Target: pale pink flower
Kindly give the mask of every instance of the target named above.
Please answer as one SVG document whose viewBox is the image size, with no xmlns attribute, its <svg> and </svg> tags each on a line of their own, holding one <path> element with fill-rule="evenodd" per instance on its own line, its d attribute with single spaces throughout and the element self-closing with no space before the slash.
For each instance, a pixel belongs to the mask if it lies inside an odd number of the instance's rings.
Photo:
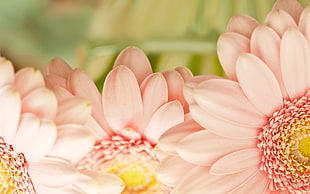
<svg viewBox="0 0 310 194">
<path fill-rule="evenodd" d="M 160 73 L 153 73 L 150 63 L 144 53 L 138 49 L 133 47 L 129 47 L 123 51 L 117 58 L 113 68 L 106 78 L 101 95 L 93 82 L 86 73 L 79 69 L 72 70 L 63 60 L 56 59 L 49 64 L 46 78 L 47 84 L 51 87 L 58 85 L 68 90 L 71 94 L 88 98 L 91 102 L 94 108 L 92 114 L 92 120 L 89 121 L 88 126 L 96 137 L 97 142 L 93 149 L 84 159 L 79 162 L 78 167 L 84 169 L 110 172 L 115 174 L 122 178 L 126 186 L 122 193 L 168 193 L 170 189 L 157 180 L 156 170 L 157 171 L 158 160 L 154 152 L 154 148 L 160 135 L 169 128 L 184 121 L 185 115 L 188 111 L 188 107 L 183 96 L 183 86 L 185 81 L 192 77 L 191 71 L 184 67 L 180 67 L 173 70 Z"/>
<path fill-rule="evenodd" d="M 0 193 L 42 193 L 46 194 L 51 193 L 84 193 L 90 191 L 91 188 L 84 187 L 84 185 L 91 184 L 96 184 L 99 180 L 98 175 L 83 171 L 79 171 L 70 161 L 78 160 L 92 149 L 95 142 L 95 138 L 84 125 L 91 112 L 90 102 L 84 98 L 78 97 L 74 97 L 63 99 L 57 99 L 53 92 L 45 87 L 44 78 L 40 72 L 30 67 L 24 68 L 15 73 L 12 63 L 4 58 L 0 58 L 0 121 L 1 125 L 0 130 Z"/>
<path fill-rule="evenodd" d="M 278 0 L 262 25 L 249 16 L 239 16 L 233 17 L 228 25 L 228 32 L 223 34 L 218 40 L 218 54 L 223 67 L 230 79 L 205 77 L 197 77 L 187 83 L 185 87 L 185 96 L 188 101 L 192 118 L 207 130 L 202 129 L 194 123 L 182 123 L 163 134 L 158 144 L 162 160 L 159 173 L 162 181 L 175 186 L 174 193 L 200 194 L 207 193 L 310 193 L 310 92 L 310 50 L 309 46 L 310 36 L 310 6 L 304 9 L 296 0 Z M 183 168 L 189 172 L 183 177 L 179 175 L 186 172 Z M 177 164 L 180 170 L 176 173 Z"/>
</svg>

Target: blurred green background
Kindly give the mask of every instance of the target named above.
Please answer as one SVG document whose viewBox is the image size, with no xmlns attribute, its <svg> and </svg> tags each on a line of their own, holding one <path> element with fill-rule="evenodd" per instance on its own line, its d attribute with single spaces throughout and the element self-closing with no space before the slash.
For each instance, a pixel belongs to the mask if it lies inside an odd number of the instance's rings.
<svg viewBox="0 0 310 194">
<path fill-rule="evenodd" d="M 200 74 L 212 74 L 223 75 L 216 56 L 216 42 L 219 35 L 225 31 L 227 22 L 232 15 L 239 14 L 247 14 L 262 22 L 276 0 L 0 0 L 0 54 L 12 60 L 18 68 L 25 66 L 35 66 L 42 70 L 49 60 L 55 57 L 60 57 L 64 59 L 73 67 L 80 67 L 89 73 L 93 79 L 100 83 L 112 66 L 114 59 L 121 50 L 128 46 L 136 46 L 144 50 L 150 59 L 155 71 L 161 71 L 183 65 L 189 67 L 195 75 Z M 310 0 L 298 0 L 305 6 L 310 4 Z"/>
</svg>

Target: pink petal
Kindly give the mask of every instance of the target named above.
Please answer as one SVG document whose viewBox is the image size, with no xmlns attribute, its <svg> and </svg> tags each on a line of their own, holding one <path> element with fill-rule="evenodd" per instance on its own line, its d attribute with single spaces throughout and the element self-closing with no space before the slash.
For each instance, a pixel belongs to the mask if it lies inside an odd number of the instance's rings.
<svg viewBox="0 0 310 194">
<path fill-rule="evenodd" d="M 254 191 L 258 193 L 267 193 L 270 180 L 268 178 L 266 173 L 262 171 L 258 171 L 255 175 L 251 177 L 246 181 L 238 187 L 234 189 L 231 193 L 231 194 L 250 193 Z"/>
<path fill-rule="evenodd" d="M 161 161 L 157 174 L 157 178 L 163 183 L 170 186 L 175 186 L 184 176 L 188 171 L 192 169 L 195 165 L 192 164 L 185 161 L 178 156 L 168 156 L 170 157 L 166 157 L 163 161 Z"/>
<path fill-rule="evenodd" d="M 57 133 L 57 129 L 53 122 L 46 121 L 42 120 L 40 124 L 40 127 L 34 140 L 32 141 L 30 149 L 28 152 L 24 152 L 24 154 L 27 154 L 27 160 L 33 162 L 35 162 L 41 159 L 45 156 L 48 155 L 49 150 L 53 147 L 56 139 Z M 28 139 L 25 141 L 29 144 Z"/>
<path fill-rule="evenodd" d="M 168 87 L 166 81 L 164 77 L 161 73 L 153 73 L 148 76 L 142 83 L 140 87 L 143 103 L 143 115 L 144 115 L 143 119 L 143 123 L 141 126 L 142 130 L 148 123 L 155 111 L 161 106 L 168 101 Z"/>
<path fill-rule="evenodd" d="M 237 59 L 239 54 L 245 52 L 250 52 L 250 40 L 246 37 L 236 33 L 232 32 L 228 32 L 221 35 L 218 40 L 217 47 L 217 51 L 219 59 L 224 70 L 228 77 L 233 80 L 237 80 L 235 67 Z"/>
<path fill-rule="evenodd" d="M 212 175 L 208 173 L 208 168 L 201 167 L 197 166 L 187 173 L 184 178 L 177 186 L 172 194 L 185 193 L 192 194 L 196 194 L 215 193 L 228 193 L 240 185 L 250 177 L 257 173 L 258 169 L 251 169 L 238 173 L 231 175 L 224 176 L 220 176 Z"/>
<path fill-rule="evenodd" d="M 56 115 L 57 109 L 57 101 L 55 95 L 51 91 L 46 88 L 42 87 L 34 90 L 24 97 L 22 107 L 22 112 L 30 112 L 35 114 L 39 117 L 44 118 L 48 120 L 54 120 Z"/>
<path fill-rule="evenodd" d="M 299 18 L 303 10 L 303 6 L 296 0 L 277 0 L 273 7 L 273 10 L 281 9 L 289 13 L 294 19 L 297 24 L 299 20 Z"/>
<path fill-rule="evenodd" d="M 93 117 L 90 117 L 86 123 L 85 122 L 85 126 L 89 128 L 89 129 L 96 138 L 97 139 L 106 139 L 110 137 L 105 130 L 106 129 L 103 129 Z"/>
<path fill-rule="evenodd" d="M 175 67 L 175 71 L 177 71 L 182 77 L 185 82 L 191 79 L 192 77 L 193 79 L 193 75 L 191 71 L 187 68 L 183 66 L 181 66 L 176 68 Z"/>
<path fill-rule="evenodd" d="M 183 96 L 183 91 L 184 81 L 182 77 L 178 72 L 174 70 L 170 70 L 163 73 L 164 76 L 167 83 L 168 89 L 168 100 L 171 101 L 175 100 L 179 100 L 182 105 L 185 103 L 185 100 Z"/>
<path fill-rule="evenodd" d="M 235 15 L 230 19 L 228 24 L 227 27 L 227 31 L 229 32 L 233 32 L 238 33 L 247 37 L 247 38 L 251 38 L 251 35 L 253 31 L 259 24 L 255 19 L 247 15 Z"/>
<path fill-rule="evenodd" d="M 65 160 L 59 158 L 49 157 L 45 157 L 45 158 L 41 160 L 38 162 L 29 163 L 29 173 L 33 181 L 41 184 L 47 187 L 64 187 L 71 184 L 77 180 L 79 175 L 77 170 L 76 169 L 72 164 Z"/>
<path fill-rule="evenodd" d="M 282 10 L 273 10 L 275 11 L 271 11 L 267 16 L 265 22 L 265 24 L 273 29 L 277 32 L 280 37 L 282 37 L 282 36 L 286 30 L 292 27 L 296 28 L 297 26 L 297 25 L 292 17 L 286 12 Z"/>
<path fill-rule="evenodd" d="M 72 73 L 68 78 L 68 83 L 69 91 L 70 91 L 75 95 L 84 97 L 90 100 L 93 108 L 92 111 L 92 115 L 101 126 L 106 129 L 106 130 L 109 134 L 113 133 L 110 131 L 106 121 L 104 117 L 104 115 L 102 107 L 102 100 L 101 95 L 92 79 L 87 75 L 87 73 L 79 69 L 75 69 Z"/>
<path fill-rule="evenodd" d="M 14 68 L 12 63 L 8 60 L 0 56 L 0 75 L 1 73 L 0 80 L 0 87 L 2 87 L 6 85 L 13 84 L 14 82 Z"/>
<path fill-rule="evenodd" d="M 86 99 L 81 97 L 72 97 L 66 99 L 59 102 L 57 115 L 55 121 L 57 125 L 64 124 L 85 124 L 88 120 L 90 116 L 92 108 L 89 100 Z"/>
<path fill-rule="evenodd" d="M 45 81 L 46 87 L 51 88 L 53 88 L 57 86 L 57 87 L 61 87 L 67 89 L 68 89 L 67 86 L 67 81 L 66 79 L 54 74 L 51 74 L 44 77 Z"/>
<path fill-rule="evenodd" d="M 59 58 L 53 58 L 48 64 L 46 70 L 46 75 L 53 75 L 53 74 L 63 78 L 67 78 L 72 71 L 73 71 L 72 69 L 63 59 Z"/>
<path fill-rule="evenodd" d="M 14 87 L 7 86 L 0 89 L 0 108 L 1 106 L 0 113 L 0 120 L 1 126 L 0 131 L 1 137 L 3 137 L 6 142 L 11 143 L 12 139 L 15 135 L 18 125 L 20 117 L 21 111 L 21 101 L 19 93 L 18 93 Z"/>
<path fill-rule="evenodd" d="M 24 113 L 26 114 L 22 114 L 16 134 L 13 142 L 14 148 L 15 151 L 19 153 L 26 153 L 26 157 L 28 160 L 28 158 L 27 154 L 31 153 L 31 151 L 32 143 L 28 143 L 30 142 L 34 142 L 34 141 L 36 137 L 39 132 L 40 126 L 40 119 L 36 116 L 30 113 Z"/>
<path fill-rule="evenodd" d="M 107 121 L 111 128 L 115 131 L 119 132 L 124 129 L 128 127 L 129 128 L 137 129 L 141 121 L 143 109 L 142 105 L 142 101 L 139 87 L 136 79 L 134 75 L 127 67 L 123 66 L 118 66 L 109 73 L 107 77 L 104 85 L 102 99 L 103 97 L 103 110 Z"/>
<path fill-rule="evenodd" d="M 184 138 L 179 144 L 177 148 L 177 152 L 183 159 L 187 161 L 195 164 L 204 166 L 211 165 L 221 157 L 235 151 L 243 149 L 253 148 L 257 147 L 257 139 L 234 139 L 222 137 L 217 135 L 213 133 L 208 130 L 201 130 L 203 131 L 196 132 Z"/>
<path fill-rule="evenodd" d="M 184 111 L 182 105 L 178 102 L 180 101 L 173 101 L 165 104 L 156 111 L 150 121 L 144 132 L 144 134 L 147 138 L 149 140 L 154 143 L 156 143 L 161 135 L 169 128 L 174 126 L 184 121 Z"/>
<path fill-rule="evenodd" d="M 216 175 L 225 175 L 232 174 L 248 169 L 256 167 L 258 168 L 258 166 L 261 162 L 262 154 L 257 148 L 252 148 L 254 149 L 247 149 L 234 152 L 226 155 L 218 160 L 212 165 L 210 169 L 210 173 Z"/>
<path fill-rule="evenodd" d="M 216 117 L 211 113 L 207 111 L 202 109 L 202 108 L 195 104 L 191 105 L 190 109 L 192 117 L 202 126 L 209 130 L 210 131 L 220 136 L 231 138 L 240 139 L 246 139 L 257 138 L 260 132 L 261 132 L 261 128 L 256 128 L 244 127 L 240 125 L 236 125 L 236 124 L 223 119 L 219 117 Z"/>
<path fill-rule="evenodd" d="M 283 98 L 287 98 L 288 96 L 283 81 L 280 63 L 280 38 L 275 31 L 268 27 L 263 25 L 259 26 L 255 30 L 252 35 L 251 42 L 251 52 L 255 55 L 257 56 L 265 62 L 273 73 L 277 79 L 280 86 L 282 92 Z M 264 43 L 268 42 L 268 44 Z"/>
<path fill-rule="evenodd" d="M 238 59 L 236 69 L 239 83 L 243 91 L 251 103 L 259 110 L 268 116 L 272 116 L 275 111 L 282 107 L 283 103 L 283 100 L 280 87 L 274 75 L 264 62 L 263 62 L 258 58 L 254 55 L 250 54 L 241 54 Z"/>
<path fill-rule="evenodd" d="M 308 90 L 310 85 L 310 81 L 309 77 L 310 73 L 310 66 L 309 68 L 310 60 L 310 50 L 308 42 L 305 38 L 298 30 L 294 29 L 289 29 L 283 36 L 280 53 L 281 58 L 280 59 L 283 77 L 285 86 L 287 90 L 288 94 L 291 99 L 297 98 L 304 94 Z"/>
<path fill-rule="evenodd" d="M 95 143 L 95 139 L 94 137 L 88 129 L 78 125 L 74 125 L 73 124 L 69 125 L 63 125 L 58 127 L 58 132 L 56 142 L 53 148 L 50 153 L 50 155 L 56 156 L 71 160 L 71 161 L 75 162 L 85 156 L 85 154 L 89 152 L 93 147 Z"/>
<path fill-rule="evenodd" d="M 140 85 L 145 77 L 153 72 L 152 71 L 151 65 L 148 59 L 144 53 L 139 49 L 135 47 L 129 47 L 125 49 L 124 49 L 118 56 L 114 64 L 114 68 L 121 65 L 127 66 L 134 74 L 139 84 Z"/>
<path fill-rule="evenodd" d="M 28 67 L 26 68 L 24 68 L 18 71 L 15 76 L 15 85 L 17 89 L 21 94 L 22 97 L 26 95 L 30 92 L 37 88 L 42 87 L 46 86 L 45 85 L 43 77 L 40 71 L 34 68 Z"/>
<path fill-rule="evenodd" d="M 299 29 L 304 35 L 308 41 L 309 43 L 310 41 L 310 23 L 309 25 L 310 17 L 310 8 L 309 6 L 305 8 L 301 15 L 299 23 Z"/>
<path fill-rule="evenodd" d="M 267 120 L 266 116 L 259 112 L 249 101 L 244 94 L 240 87 L 238 83 L 230 80 L 218 79 L 212 79 L 203 82 L 195 89 L 194 96 L 197 103 L 201 108 L 213 115 L 213 116 L 232 123 L 246 127 L 254 128 L 258 128 L 264 126 Z"/>
<path fill-rule="evenodd" d="M 185 137 L 193 133 L 204 129 L 193 120 L 191 119 L 192 120 L 185 121 L 173 127 L 172 127 L 163 133 L 158 141 L 157 145 L 158 147 L 166 152 L 173 153 L 171 154 L 176 154 L 176 147 L 179 141 L 180 141 Z"/>
</svg>

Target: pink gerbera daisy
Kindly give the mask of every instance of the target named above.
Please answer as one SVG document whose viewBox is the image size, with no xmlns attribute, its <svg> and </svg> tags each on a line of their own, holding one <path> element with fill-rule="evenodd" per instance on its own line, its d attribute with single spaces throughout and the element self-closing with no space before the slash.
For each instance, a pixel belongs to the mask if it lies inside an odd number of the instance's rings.
<svg viewBox="0 0 310 194">
<path fill-rule="evenodd" d="M 92 151 L 85 156 L 78 164 L 78 168 L 83 169 L 102 171 L 113 173 L 117 175 L 122 179 L 126 186 L 122 193 L 168 193 L 170 188 L 159 182 L 156 175 L 158 160 L 154 153 L 154 148 L 160 135 L 169 128 L 179 123 L 184 121 L 184 116 L 189 110 L 182 93 L 184 82 L 193 76 L 187 68 L 183 67 L 177 68 L 173 70 L 161 73 L 153 73 L 150 63 L 144 53 L 137 48 L 131 47 L 121 52 L 116 60 L 113 68 L 106 78 L 101 96 L 93 82 L 82 70 L 77 69 L 73 70 L 63 61 L 56 59 L 49 64 L 46 78 L 47 84 L 51 87 L 58 85 L 70 91 L 72 95 L 82 96 L 90 99 L 93 106 L 92 119 L 88 122 L 88 126 L 96 137 L 97 141 Z"/>
<path fill-rule="evenodd" d="M 104 178 L 102 175 L 79 171 L 70 161 L 78 160 L 83 156 L 91 149 L 95 142 L 93 135 L 88 131 L 84 125 L 91 112 L 90 101 L 80 97 L 75 97 L 58 100 L 53 92 L 46 88 L 42 74 L 39 71 L 29 67 L 22 69 L 15 73 L 12 63 L 4 58 L 0 58 L 0 121 L 1 125 L 0 130 L 0 193 L 42 193 L 46 194 L 51 193 L 83 193 L 94 190 L 94 186 L 87 188 L 86 184 L 101 184 L 100 180 Z M 76 115 L 76 111 L 81 112 Z M 108 173 L 106 176 L 111 177 Z"/>
<path fill-rule="evenodd" d="M 185 87 L 185 96 L 188 102 L 193 119 L 208 130 L 203 130 L 196 126 L 183 123 L 167 131 L 158 142 L 159 149 L 169 154 L 163 160 L 160 167 L 160 172 L 163 182 L 169 182 L 176 187 L 173 193 L 310 193 L 310 61 L 310 6 L 304 9 L 296 0 L 278 0 L 268 15 L 265 24 L 261 25 L 251 17 L 240 15 L 232 18 L 228 26 L 228 32 L 223 34 L 218 40 L 218 54 L 223 67 L 230 79 L 205 77 L 197 77 L 187 83 Z M 174 159 L 179 165 L 191 170 L 182 179 L 169 162 Z"/>
</svg>

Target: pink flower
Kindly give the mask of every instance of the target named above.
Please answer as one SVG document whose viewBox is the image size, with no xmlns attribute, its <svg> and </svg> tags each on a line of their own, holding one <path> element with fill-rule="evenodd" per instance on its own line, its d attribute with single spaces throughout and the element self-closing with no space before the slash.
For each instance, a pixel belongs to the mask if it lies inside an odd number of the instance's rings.
<svg viewBox="0 0 310 194">
<path fill-rule="evenodd" d="M 183 86 L 185 81 L 192 77 L 191 71 L 184 67 L 177 68 L 173 70 L 161 73 L 153 73 L 150 63 L 144 53 L 137 48 L 131 47 L 121 52 L 116 60 L 113 68 L 106 78 L 101 96 L 95 85 L 86 73 L 79 69 L 72 70 L 63 60 L 56 59 L 49 64 L 47 71 L 46 83 L 51 87 L 56 85 L 60 86 L 68 91 L 73 95 L 86 97 L 90 100 L 94 108 L 92 114 L 92 119 L 88 122 L 88 126 L 93 133 L 97 137 L 97 142 L 92 151 L 79 162 L 78 167 L 84 169 L 102 171 L 113 173 L 122 178 L 126 186 L 122 193 L 167 193 L 170 189 L 157 180 L 156 175 L 158 160 L 154 152 L 154 148 L 160 135 L 173 126 L 184 121 L 185 114 L 188 112 L 188 107 L 183 96 Z"/>
<path fill-rule="evenodd" d="M 57 99 L 53 92 L 45 87 L 44 79 L 42 75 L 39 71 L 29 67 L 22 69 L 15 73 L 12 63 L 4 58 L 0 58 L 0 120 L 1 124 L 0 135 L 0 193 L 7 193 L 85 193 L 91 189 L 82 186 L 89 183 L 96 184 L 98 180 L 98 175 L 76 169 L 70 161 L 80 160 L 85 154 L 91 150 L 95 142 L 94 136 L 88 131 L 84 125 L 91 112 L 90 102 L 84 98 L 78 97 L 74 97 L 63 99 Z M 80 114 L 75 114 L 77 110 Z"/>
<path fill-rule="evenodd" d="M 251 17 L 241 15 L 233 17 L 228 25 L 228 32 L 223 34 L 218 40 L 218 54 L 223 67 L 229 78 L 209 77 L 197 77 L 187 83 L 185 87 L 185 96 L 188 101 L 192 118 L 207 130 L 202 129 L 192 123 L 182 123 L 163 134 L 159 141 L 158 146 L 162 160 L 159 168 L 160 180 L 175 187 L 174 193 L 306 193 L 310 193 L 310 127 L 310 92 L 310 50 L 309 46 L 310 36 L 310 6 L 304 9 L 296 0 L 278 0 L 266 19 L 265 24 L 261 25 Z M 186 171 L 188 171 L 184 177 L 179 176 Z M 177 170 L 174 166 L 180 166 Z"/>
</svg>

